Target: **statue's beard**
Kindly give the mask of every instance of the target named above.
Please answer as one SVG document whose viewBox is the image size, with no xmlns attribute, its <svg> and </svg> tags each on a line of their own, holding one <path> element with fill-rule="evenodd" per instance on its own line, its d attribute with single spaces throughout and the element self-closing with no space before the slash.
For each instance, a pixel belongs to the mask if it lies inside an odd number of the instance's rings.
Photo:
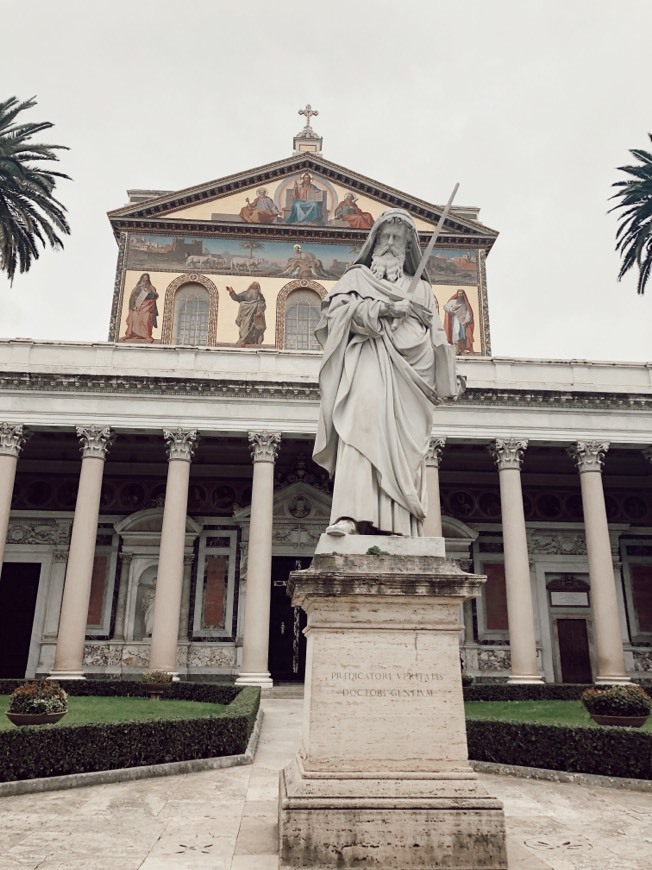
<svg viewBox="0 0 652 870">
<path fill-rule="evenodd" d="M 370 269 L 374 276 L 380 279 L 386 279 L 393 283 L 403 276 L 403 265 L 405 261 L 405 246 L 394 243 L 393 245 L 377 245 L 372 256 Z"/>
</svg>

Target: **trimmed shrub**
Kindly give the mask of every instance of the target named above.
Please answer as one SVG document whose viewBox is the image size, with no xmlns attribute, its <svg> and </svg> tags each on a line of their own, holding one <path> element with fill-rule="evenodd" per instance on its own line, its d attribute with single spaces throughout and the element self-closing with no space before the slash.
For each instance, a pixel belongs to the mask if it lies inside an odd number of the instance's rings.
<svg viewBox="0 0 652 870">
<path fill-rule="evenodd" d="M 260 701 L 260 690 L 256 687 L 237 687 L 212 684 L 190 684 L 176 683 L 174 696 L 190 700 L 230 704 L 226 710 L 218 715 L 193 719 L 58 726 L 49 725 L 32 728 L 28 727 L 0 732 L 0 781 L 10 781 L 93 771 L 114 769 L 239 754 L 244 753 L 254 725 Z M 138 687 L 140 691 L 111 692 L 71 691 L 74 695 L 147 695 L 142 685 L 121 683 L 126 688 Z M 88 690 L 90 682 L 75 681 L 75 689 L 82 686 Z M 227 701 L 225 688 L 231 696 Z"/>
<path fill-rule="evenodd" d="M 590 714 L 609 716 L 622 716 L 627 717 L 648 716 L 652 708 L 652 699 L 642 687 L 632 684 L 619 684 L 608 686 L 602 686 L 586 689 L 581 696 L 581 702 Z"/>
<path fill-rule="evenodd" d="M 467 720 L 466 725 L 470 759 L 479 761 L 627 778 L 652 779 L 652 733 L 626 728 L 551 725 L 534 723 L 517 723 L 493 720 Z"/>
<path fill-rule="evenodd" d="M 42 680 L 23 684 L 15 688 L 10 698 L 9 711 L 13 713 L 32 714 L 45 714 L 67 712 L 67 694 L 57 682 Z"/>
</svg>

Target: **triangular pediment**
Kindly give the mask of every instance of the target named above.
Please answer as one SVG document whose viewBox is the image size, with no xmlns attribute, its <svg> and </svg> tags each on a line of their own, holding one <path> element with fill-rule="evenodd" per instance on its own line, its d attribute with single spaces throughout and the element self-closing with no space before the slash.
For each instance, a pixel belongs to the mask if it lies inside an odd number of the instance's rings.
<svg viewBox="0 0 652 870">
<path fill-rule="evenodd" d="M 275 491 L 273 503 L 273 512 L 274 522 L 302 523 L 319 521 L 323 523 L 325 527 L 330 516 L 331 504 L 331 499 L 330 495 L 315 487 L 302 481 L 298 481 Z M 233 512 L 234 519 L 239 523 L 248 523 L 251 515 L 251 506 Z"/>
<path fill-rule="evenodd" d="M 443 207 L 402 192 L 314 155 L 300 155 L 175 192 L 138 192 L 137 201 L 108 213 L 115 232 L 139 229 L 181 231 L 196 228 L 237 227 L 277 233 L 307 229 L 313 232 L 367 232 L 373 220 L 389 207 L 405 208 L 412 214 L 419 230 L 424 233 L 432 232 L 440 217 Z M 444 226 L 440 243 L 459 244 L 465 241 L 488 249 L 498 234 L 474 219 L 478 209 L 455 206 Z"/>
</svg>

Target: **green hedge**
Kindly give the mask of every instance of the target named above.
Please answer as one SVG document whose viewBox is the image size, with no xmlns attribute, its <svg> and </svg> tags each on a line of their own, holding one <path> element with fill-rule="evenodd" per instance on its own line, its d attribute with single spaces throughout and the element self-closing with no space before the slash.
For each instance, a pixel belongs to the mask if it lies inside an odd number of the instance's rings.
<svg viewBox="0 0 652 870">
<path fill-rule="evenodd" d="M 70 696 L 91 696 L 148 697 L 149 694 L 140 680 L 62 680 L 61 685 Z M 224 704 L 228 706 L 238 695 L 240 688 L 231 683 L 214 683 L 182 682 L 172 682 L 164 697 Z M 30 681 L 14 679 L 0 679 L 0 695 L 11 694 L 16 687 Z"/>
<path fill-rule="evenodd" d="M 590 686 L 579 684 L 497 684 L 475 684 L 464 690 L 465 701 L 514 701 L 547 700 L 579 700 L 582 692 Z"/>
<path fill-rule="evenodd" d="M 531 723 L 517 723 L 494 720 L 467 720 L 466 725 L 470 759 L 479 761 L 626 778 L 652 779 L 652 734 L 631 728 L 613 727 L 566 726 Z"/>
<path fill-rule="evenodd" d="M 24 727 L 0 732 L 0 781 L 4 782 L 93 771 L 115 769 L 240 754 L 244 752 L 253 729 L 260 702 L 260 689 L 256 687 L 237 688 L 232 685 L 177 683 L 167 697 L 229 704 L 228 709 L 218 715 L 192 719 L 96 724 L 69 726 L 61 724 L 54 726 Z M 97 695 L 98 682 L 90 681 L 66 682 L 66 690 L 75 695 Z M 118 692 L 102 691 L 103 695 L 143 695 L 142 684 L 115 683 L 126 690 Z M 0 681 L 0 693 L 7 693 L 9 681 Z"/>
</svg>

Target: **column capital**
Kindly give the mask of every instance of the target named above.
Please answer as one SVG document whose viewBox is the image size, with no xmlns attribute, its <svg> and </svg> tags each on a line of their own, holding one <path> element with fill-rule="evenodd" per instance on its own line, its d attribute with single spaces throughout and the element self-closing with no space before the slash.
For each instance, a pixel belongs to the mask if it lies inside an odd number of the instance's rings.
<svg viewBox="0 0 652 870">
<path fill-rule="evenodd" d="M 199 439 L 197 430 L 185 430 L 181 428 L 171 430 L 163 430 L 163 435 L 167 445 L 167 453 L 169 461 L 176 460 L 191 462 Z"/>
<path fill-rule="evenodd" d="M 248 432 L 248 438 L 253 462 L 269 462 L 274 463 L 277 457 L 281 439 L 281 433 L 275 432 L 261 431 L 263 432 Z"/>
<path fill-rule="evenodd" d="M 432 437 L 429 440 L 428 449 L 426 455 L 426 466 L 431 467 L 439 468 L 442 456 L 443 449 L 446 443 L 446 438 Z"/>
<path fill-rule="evenodd" d="M 8 455 L 18 458 L 22 450 L 30 435 L 24 428 L 22 424 L 15 425 L 3 421 L 0 425 L 0 455 Z"/>
<path fill-rule="evenodd" d="M 513 438 L 503 439 L 497 438 L 487 446 L 487 449 L 492 456 L 499 471 L 507 469 L 513 469 L 520 470 L 523 461 L 524 453 L 528 445 L 528 441 L 524 439 L 519 439 Z"/>
<path fill-rule="evenodd" d="M 571 457 L 577 469 L 580 474 L 588 472 L 601 472 L 604 462 L 605 456 L 610 446 L 608 442 L 590 441 L 578 441 L 566 449 L 567 454 Z"/>
<path fill-rule="evenodd" d="M 105 460 L 115 438 L 115 432 L 109 427 L 100 427 L 92 425 L 90 426 L 76 426 L 76 433 L 77 437 L 80 442 L 80 450 L 82 454 L 82 458 L 97 458 Z"/>
</svg>

